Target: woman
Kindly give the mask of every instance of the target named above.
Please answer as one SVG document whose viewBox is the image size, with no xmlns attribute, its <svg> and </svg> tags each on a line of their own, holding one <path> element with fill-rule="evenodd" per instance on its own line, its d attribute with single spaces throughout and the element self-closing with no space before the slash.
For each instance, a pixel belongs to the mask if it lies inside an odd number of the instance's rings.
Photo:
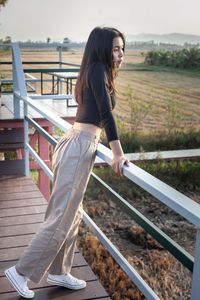
<svg viewBox="0 0 200 300">
<path fill-rule="evenodd" d="M 79 224 L 81 219 L 82 201 L 93 165 L 100 135 L 102 128 L 104 128 L 106 133 L 109 144 L 113 154 L 113 160 L 112 167 L 118 175 L 122 175 L 122 167 L 124 163 L 128 165 L 128 161 L 125 157 L 118 136 L 116 126 L 112 113 L 115 103 L 115 93 L 114 78 L 116 77 L 118 69 L 122 63 L 125 44 L 124 36 L 117 29 L 104 27 L 105 28 L 96 27 L 91 33 L 88 39 L 84 53 L 79 75 L 76 86 L 75 91 L 76 98 L 78 105 L 76 120 L 72 129 L 68 130 L 66 134 L 56 146 L 53 157 L 54 181 L 54 185 L 50 200 L 47 209 L 44 222 L 26 250 L 16 265 L 10 268 L 5 271 L 6 276 L 20 295 L 26 298 L 34 298 L 34 292 L 29 289 L 26 281 L 31 280 L 37 283 L 42 279 L 46 272 L 48 272 L 47 282 L 50 284 L 78 290 L 86 287 L 86 281 L 75 278 L 70 274 Z"/>
</svg>

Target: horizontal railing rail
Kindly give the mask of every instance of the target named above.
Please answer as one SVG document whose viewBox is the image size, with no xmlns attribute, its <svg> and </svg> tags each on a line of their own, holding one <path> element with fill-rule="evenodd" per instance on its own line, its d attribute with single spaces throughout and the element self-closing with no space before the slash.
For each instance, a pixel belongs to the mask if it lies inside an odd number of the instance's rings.
<svg viewBox="0 0 200 300">
<path fill-rule="evenodd" d="M 24 72 L 27 73 L 43 73 L 58 72 L 75 72 L 79 71 L 79 68 L 42 68 L 38 69 L 34 68 L 36 69 L 32 68 L 24 68 Z"/>
<path fill-rule="evenodd" d="M 44 64 L 48 65 L 55 64 L 60 65 L 58 64 L 73 66 L 80 67 L 80 65 L 79 64 L 75 64 L 66 62 L 54 61 L 22 61 L 23 66 L 24 64 L 33 65 L 44 65 Z M 0 65 L 12 65 L 12 61 L 0 61 Z"/>
</svg>

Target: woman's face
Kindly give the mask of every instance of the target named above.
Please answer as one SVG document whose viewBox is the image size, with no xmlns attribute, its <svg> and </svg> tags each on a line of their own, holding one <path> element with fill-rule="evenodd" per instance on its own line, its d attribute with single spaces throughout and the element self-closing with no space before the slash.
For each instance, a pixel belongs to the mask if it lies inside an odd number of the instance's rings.
<svg viewBox="0 0 200 300">
<path fill-rule="evenodd" d="M 115 68 L 119 68 L 121 66 L 123 59 L 124 50 L 124 46 L 123 41 L 121 37 L 116 37 L 113 39 L 112 54 L 113 60 Z"/>
</svg>

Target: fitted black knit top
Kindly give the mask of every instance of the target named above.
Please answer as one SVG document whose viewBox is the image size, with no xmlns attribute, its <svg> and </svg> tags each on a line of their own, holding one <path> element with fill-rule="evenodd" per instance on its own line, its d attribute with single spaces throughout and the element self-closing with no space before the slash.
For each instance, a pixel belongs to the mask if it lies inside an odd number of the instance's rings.
<svg viewBox="0 0 200 300">
<path fill-rule="evenodd" d="M 105 67 L 103 63 L 97 62 L 92 67 L 88 77 L 88 85 L 83 92 L 82 97 L 82 101 L 78 106 L 76 118 L 76 122 L 93 124 L 101 128 L 104 128 L 107 136 L 108 142 L 119 139 L 117 132 L 116 124 L 113 116 L 112 111 L 115 106 L 115 94 L 109 92 L 108 82 Z"/>
</svg>

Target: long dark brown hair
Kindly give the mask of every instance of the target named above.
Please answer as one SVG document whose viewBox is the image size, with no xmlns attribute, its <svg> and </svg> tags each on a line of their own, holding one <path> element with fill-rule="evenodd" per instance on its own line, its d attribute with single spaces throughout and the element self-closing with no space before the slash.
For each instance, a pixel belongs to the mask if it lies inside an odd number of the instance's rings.
<svg viewBox="0 0 200 300">
<path fill-rule="evenodd" d="M 104 63 L 105 68 L 110 91 L 115 91 L 114 81 L 115 75 L 116 77 L 116 72 L 113 61 L 112 54 L 113 39 L 116 37 L 121 37 L 123 41 L 124 48 L 125 50 L 125 40 L 124 36 L 120 31 L 115 28 L 109 27 L 97 27 L 92 30 L 89 36 L 84 52 L 79 74 L 76 84 L 75 91 L 75 96 L 78 103 L 82 103 L 82 95 L 83 91 L 88 85 L 89 71 L 90 73 L 91 68 L 95 63 L 100 62 Z"/>
</svg>

